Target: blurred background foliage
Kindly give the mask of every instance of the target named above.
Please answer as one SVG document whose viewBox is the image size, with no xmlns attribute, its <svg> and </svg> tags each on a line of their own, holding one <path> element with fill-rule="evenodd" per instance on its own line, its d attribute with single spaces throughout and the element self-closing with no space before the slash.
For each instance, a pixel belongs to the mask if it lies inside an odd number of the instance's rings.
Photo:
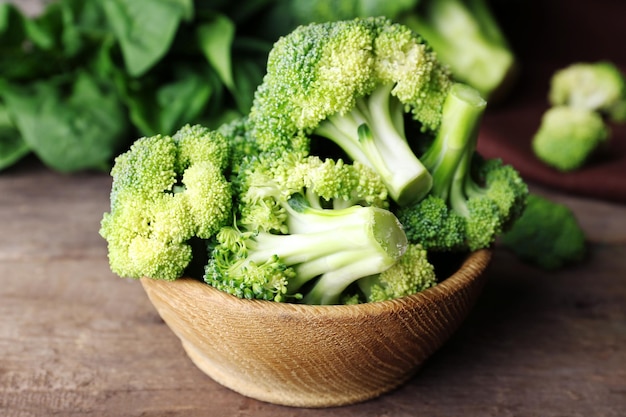
<svg viewBox="0 0 626 417">
<path fill-rule="evenodd" d="M 475 51 L 479 59 L 494 61 L 491 49 L 505 58 L 499 70 L 503 79 L 514 73 L 515 58 L 485 0 L 246 0 L 237 2 L 222 0 L 71 0 L 42 1 L 0 2 L 0 170 L 8 168 L 31 153 L 55 171 L 109 170 L 115 156 L 125 150 L 137 137 L 172 133 L 186 123 L 199 123 L 212 128 L 248 112 L 256 88 L 264 74 L 267 54 L 276 40 L 300 24 L 372 15 L 384 15 L 423 31 L 445 61 L 460 51 Z M 497 79 L 482 90 L 489 95 L 507 82 Z M 455 27 L 454 37 L 472 44 L 452 45 L 446 32 Z M 452 69 L 463 79 L 470 72 L 449 62 Z M 484 80 L 494 64 L 478 71 L 476 80 Z"/>
</svg>

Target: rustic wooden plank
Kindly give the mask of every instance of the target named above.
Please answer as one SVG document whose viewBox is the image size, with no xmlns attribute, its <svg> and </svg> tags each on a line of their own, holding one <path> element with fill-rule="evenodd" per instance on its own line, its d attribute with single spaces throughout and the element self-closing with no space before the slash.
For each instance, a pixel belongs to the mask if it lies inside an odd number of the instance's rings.
<svg viewBox="0 0 626 417">
<path fill-rule="evenodd" d="M 399 390 L 372 402 L 328 411 L 298 411 L 249 400 L 220 387 L 195 369 L 183 354 L 178 341 L 160 321 L 136 283 L 97 274 L 84 274 L 85 262 L 57 262 L 36 274 L 28 263 L 9 263 L 15 277 L 31 277 L 31 282 L 19 292 L 9 286 L 0 293 L 2 304 L 0 313 L 6 320 L 0 328 L 0 351 L 5 352 L 0 363 L 1 406 L 9 411 L 9 416 L 42 415 L 55 411 L 66 416 L 91 414 L 116 416 L 135 415 L 199 415 L 212 411 L 222 415 L 378 415 L 385 410 L 395 415 L 413 415 L 419 410 L 427 415 L 531 415 L 556 416 L 574 408 L 581 416 L 617 416 L 624 403 L 624 353 L 623 286 L 613 285 L 612 291 L 594 290 L 611 281 L 619 252 L 607 247 L 599 252 L 597 259 L 607 266 L 594 274 L 597 282 L 585 284 L 586 275 L 561 276 L 546 292 L 545 276 L 529 277 L 522 267 L 520 274 L 509 275 L 510 259 L 503 255 L 493 264 L 491 280 L 474 314 L 453 340 L 434 357 L 416 378 Z M 590 290 L 591 302 L 577 290 L 561 291 L 571 280 L 575 287 Z M 107 266 L 90 261 L 88 265 L 104 271 Z M 245 405 L 251 414 L 234 412 Z M 75 286 L 73 280 L 81 278 L 83 282 Z"/>
</svg>

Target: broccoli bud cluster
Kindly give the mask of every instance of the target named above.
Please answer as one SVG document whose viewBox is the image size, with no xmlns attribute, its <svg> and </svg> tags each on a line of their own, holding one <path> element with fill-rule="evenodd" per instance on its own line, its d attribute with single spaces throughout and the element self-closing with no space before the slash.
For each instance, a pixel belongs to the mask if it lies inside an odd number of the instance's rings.
<svg viewBox="0 0 626 417">
<path fill-rule="evenodd" d="M 611 137 L 611 123 L 626 123 L 626 79 L 620 69 L 608 61 L 599 61 L 594 63 L 580 62 L 572 64 L 555 72 L 551 78 L 548 98 L 551 106 L 544 113 L 539 126 L 532 140 L 532 149 L 537 158 L 547 165 L 561 172 L 570 172 L 583 168 L 593 157 L 601 154 L 601 150 L 608 144 Z"/>
</svg>

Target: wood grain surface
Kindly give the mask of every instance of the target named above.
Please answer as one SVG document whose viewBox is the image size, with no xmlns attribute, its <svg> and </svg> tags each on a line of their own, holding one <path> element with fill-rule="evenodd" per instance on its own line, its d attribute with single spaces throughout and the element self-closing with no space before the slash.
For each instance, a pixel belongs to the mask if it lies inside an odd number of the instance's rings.
<svg viewBox="0 0 626 417">
<path fill-rule="evenodd" d="M 108 209 L 109 177 L 104 174 L 65 175 L 53 173 L 32 161 L 0 175 L 0 415 L 4 417 L 53 416 L 291 416 L 461 416 L 622 417 L 626 408 L 626 206 L 583 200 L 534 188 L 572 207 L 592 240 L 591 256 L 583 265 L 550 275 L 519 263 L 508 252 L 496 247 L 485 288 L 468 320 L 410 381 L 383 397 L 358 405 L 320 410 L 276 406 L 247 398 L 217 384 L 193 365 L 177 338 L 162 321 L 138 281 L 116 278 L 108 268 L 105 243 L 97 232 L 102 213 Z"/>
</svg>

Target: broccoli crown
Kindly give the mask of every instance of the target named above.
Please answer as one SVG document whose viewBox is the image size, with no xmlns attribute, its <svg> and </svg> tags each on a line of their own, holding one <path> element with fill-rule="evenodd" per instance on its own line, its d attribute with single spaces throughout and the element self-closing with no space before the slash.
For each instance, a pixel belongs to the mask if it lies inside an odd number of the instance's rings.
<svg viewBox="0 0 626 417">
<path fill-rule="evenodd" d="M 420 36 L 404 26 L 392 23 L 389 19 L 378 17 L 319 23 L 300 26 L 277 41 L 268 56 L 267 73 L 256 94 L 250 117 L 259 125 L 257 129 L 262 147 L 271 145 L 277 140 L 289 138 L 299 131 L 311 132 L 319 123 L 330 115 L 347 113 L 355 107 L 357 99 L 371 94 L 377 86 L 392 84 L 391 94 L 399 99 L 402 104 L 410 109 L 426 129 L 435 130 L 439 123 L 441 106 L 451 82 L 450 76 L 445 67 L 438 62 L 435 54 Z M 278 138 L 272 133 L 279 133 Z"/>
<path fill-rule="evenodd" d="M 583 166 L 589 159 L 610 137 L 610 130 L 600 115 L 594 111 L 578 107 L 562 106 L 556 106 L 547 110 L 542 117 L 540 125 L 532 140 L 532 148 L 535 155 L 544 163 L 563 172 L 573 171 Z"/>
<path fill-rule="evenodd" d="M 505 165 L 498 159 L 483 160 L 477 155 L 473 163 L 473 173 L 467 175 L 462 185 L 453 187 L 447 194 L 448 198 L 431 193 L 417 204 L 399 209 L 397 215 L 404 228 L 409 242 L 420 243 L 425 249 L 440 252 L 455 252 L 480 249 L 491 246 L 499 235 L 510 228 L 523 212 L 528 189 L 517 171 L 511 165 Z"/>
<path fill-rule="evenodd" d="M 587 252 L 585 234 L 578 222 L 576 216 L 566 205 L 554 202 L 544 197 L 534 194 L 529 194 L 524 212 L 511 229 L 504 233 L 501 238 L 501 243 L 515 254 L 520 260 L 547 270 L 555 270 L 580 261 L 584 258 Z"/>
<path fill-rule="evenodd" d="M 419 242 L 426 250 L 441 251 L 462 251 L 465 247 L 465 237 L 466 223 L 464 217 L 450 209 L 446 201 L 433 195 L 429 195 L 414 206 L 403 207 L 396 213 L 399 220 L 404 226 L 407 237 L 410 242 Z"/>
<path fill-rule="evenodd" d="M 483 0 L 408 0 L 386 1 L 348 0 L 339 2 L 335 0 L 294 0 L 281 4 L 281 8 L 288 7 L 297 24 L 343 20 L 376 16 L 385 16 L 414 30 L 424 37 L 437 53 L 438 59 L 449 67 L 456 80 L 466 83 L 479 90 L 482 95 L 492 101 L 500 99 L 507 93 L 518 75 L 517 59 L 487 1 Z"/>
<path fill-rule="evenodd" d="M 293 148 L 306 151 L 302 136 L 324 137 L 333 141 L 352 159 L 370 166 L 378 172 L 386 183 L 391 197 L 402 204 L 419 199 L 430 188 L 430 177 L 410 148 L 404 129 L 404 113 L 410 113 L 423 131 L 434 131 L 439 127 L 441 116 L 441 107 L 452 81 L 448 69 L 436 60 L 436 55 L 420 36 L 404 26 L 392 23 L 388 18 L 376 17 L 302 25 L 277 41 L 269 54 L 266 77 L 257 89 L 250 115 L 253 133 L 262 150 Z"/>
<path fill-rule="evenodd" d="M 471 172 L 465 176 L 464 186 L 454 190 L 451 202 L 452 209 L 466 217 L 466 245 L 469 250 L 475 250 L 491 246 L 499 235 L 510 228 L 523 212 L 528 194 L 528 187 L 519 174 L 511 165 L 504 165 L 500 159 L 483 160 L 478 155 L 473 162 L 473 176 Z"/>
<path fill-rule="evenodd" d="M 251 159 L 241 171 L 238 218 L 236 226 L 223 228 L 217 235 L 211 250 L 211 258 L 205 270 L 205 281 L 211 285 L 239 296 L 280 301 L 301 297 L 307 304 L 333 304 L 341 302 L 344 290 L 359 278 L 379 273 L 394 264 L 406 249 L 406 236 L 396 217 L 387 209 L 386 190 L 379 177 L 368 168 L 357 163 L 352 165 L 331 159 L 323 160 L 316 156 L 304 156 L 299 153 L 286 153 L 278 160 L 261 155 Z"/>
<path fill-rule="evenodd" d="M 259 152 L 258 146 L 255 139 L 251 135 L 247 116 L 242 116 L 225 123 L 217 128 L 217 132 L 224 136 L 229 147 L 229 166 L 232 178 L 236 177 L 242 163 L 246 158 Z"/>
<path fill-rule="evenodd" d="M 310 218 L 313 209 L 338 209 L 350 207 L 354 205 L 373 206 L 384 208 L 388 207 L 387 191 L 379 176 L 368 167 L 360 163 L 346 164 L 343 160 L 325 159 L 311 155 L 306 156 L 296 152 L 286 152 L 277 159 L 274 154 L 266 155 L 262 154 L 250 159 L 245 168 L 239 175 L 240 192 L 238 196 L 240 203 L 240 223 L 249 229 L 283 233 L 301 232 L 310 230 L 315 231 L 321 224 L 311 223 Z M 306 205 L 309 209 L 304 219 L 299 208 Z M 329 215 L 325 213 L 324 227 L 331 227 Z"/>
<path fill-rule="evenodd" d="M 384 301 L 407 296 L 435 286 L 437 282 L 434 266 L 428 261 L 428 252 L 419 244 L 409 244 L 405 253 L 395 264 L 388 269 L 377 275 L 363 278 L 357 281 L 358 287 L 363 293 L 367 302 Z"/>
<path fill-rule="evenodd" d="M 188 241 L 193 237 L 208 239 L 220 229 L 232 216 L 231 186 L 224 176 L 228 161 L 228 145 L 222 135 L 199 126 L 185 126 L 172 136 L 157 135 L 136 140 L 129 150 L 117 157 L 111 171 L 112 183 L 110 212 L 104 214 L 101 223 L 100 234 L 108 241 L 108 252 L 111 269 L 120 276 L 136 278 L 145 277 L 170 280 L 180 277 L 193 255 Z"/>
<path fill-rule="evenodd" d="M 295 270 L 284 262 L 275 254 L 268 254 L 262 259 L 253 260 L 251 254 L 259 247 L 258 234 L 253 232 L 241 232 L 237 227 L 226 226 L 218 232 L 214 245 L 211 250 L 209 263 L 205 266 L 204 282 L 220 290 L 241 298 L 270 300 L 280 302 L 297 298 L 298 294 L 287 294 L 288 290 L 287 284 L 296 276 Z"/>
<path fill-rule="evenodd" d="M 615 121 L 626 122 L 626 80 L 619 68 L 609 61 L 599 61 L 593 63 L 581 62 L 570 65 L 555 72 L 551 80 L 548 100 L 554 106 L 568 106 L 586 110 L 597 111 Z"/>
<path fill-rule="evenodd" d="M 483 159 L 476 151 L 479 123 L 486 104 L 475 89 L 463 84 L 454 84 L 444 105 L 442 124 L 436 136 L 420 158 L 432 174 L 433 185 L 429 195 L 418 203 L 398 210 L 398 215 L 405 226 L 407 235 L 411 242 L 419 243 L 429 249 L 441 251 L 475 250 L 487 247 L 518 218 L 523 209 L 528 189 L 518 172 L 511 165 L 504 165 L 500 159 Z"/>
</svg>

